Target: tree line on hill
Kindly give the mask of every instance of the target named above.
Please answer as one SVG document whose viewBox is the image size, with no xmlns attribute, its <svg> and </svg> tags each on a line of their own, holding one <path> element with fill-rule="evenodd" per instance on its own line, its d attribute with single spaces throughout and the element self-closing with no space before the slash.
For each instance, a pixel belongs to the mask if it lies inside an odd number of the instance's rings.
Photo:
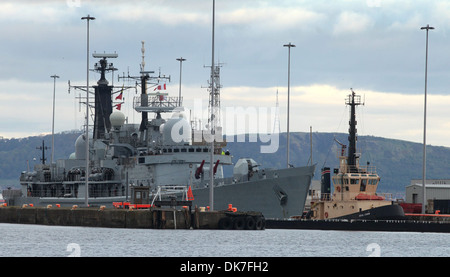
<svg viewBox="0 0 450 277">
<path fill-rule="evenodd" d="M 360 136 L 358 140 L 357 148 L 361 155 L 360 164 L 364 165 L 368 162 L 375 167 L 381 178 L 378 190 L 382 192 L 405 193 L 405 186 L 409 185 L 411 179 L 422 179 L 422 144 L 399 140 L 370 136 Z M 42 141 L 48 148 L 45 152 L 45 157 L 50 163 L 51 151 L 51 134 L 42 136 L 32 136 L 25 138 L 0 139 L 0 184 L 1 188 L 10 187 L 19 187 L 19 179 L 20 173 L 28 168 L 33 168 L 34 164 L 42 162 Z M 338 161 L 337 154 L 341 147 L 335 140 L 347 145 L 347 134 L 341 133 L 315 133 L 290 132 L 290 163 L 294 166 L 302 166 L 311 163 L 317 164 L 314 179 L 320 180 L 321 168 L 325 166 L 332 169 L 338 167 Z M 278 139 L 279 144 L 275 153 L 261 153 L 261 145 L 266 145 L 270 143 L 262 143 L 259 139 L 255 142 L 251 142 L 248 135 L 238 138 L 229 139 L 225 149 L 231 153 L 234 164 L 239 158 L 250 157 L 260 164 L 262 168 L 286 168 L 286 133 L 280 133 Z M 427 179 L 446 179 L 450 178 L 449 168 L 450 164 L 450 148 L 437 146 L 427 146 Z M 75 150 L 75 142 L 80 132 L 73 131 L 55 134 L 54 145 L 54 154 L 55 160 L 68 158 Z M 232 165 L 223 170 L 227 176 L 232 175 Z"/>
</svg>

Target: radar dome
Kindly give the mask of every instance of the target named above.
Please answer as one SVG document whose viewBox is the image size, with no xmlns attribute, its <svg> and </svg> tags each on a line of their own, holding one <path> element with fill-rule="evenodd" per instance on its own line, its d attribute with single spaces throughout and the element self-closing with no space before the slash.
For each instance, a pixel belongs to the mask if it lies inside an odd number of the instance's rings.
<svg viewBox="0 0 450 277">
<path fill-rule="evenodd" d="M 125 119 L 125 115 L 121 112 L 117 111 L 113 111 L 115 112 L 111 113 L 110 118 L 111 126 L 116 127 L 114 128 L 119 128 L 124 125 Z"/>
<path fill-rule="evenodd" d="M 85 159 L 86 155 L 85 148 L 86 150 L 86 145 L 84 133 L 77 138 L 77 139 L 75 143 L 75 158 L 78 159 Z"/>
</svg>

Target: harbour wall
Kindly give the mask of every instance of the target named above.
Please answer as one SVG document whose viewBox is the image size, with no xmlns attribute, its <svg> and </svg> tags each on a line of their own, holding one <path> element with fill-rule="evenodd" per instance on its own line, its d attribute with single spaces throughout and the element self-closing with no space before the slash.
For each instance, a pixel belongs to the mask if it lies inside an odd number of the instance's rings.
<svg viewBox="0 0 450 277">
<path fill-rule="evenodd" d="M 218 229 L 218 223 L 220 219 L 227 216 L 224 212 L 200 212 L 197 210 L 191 212 L 187 209 L 178 210 L 170 208 L 136 209 L 138 210 L 116 209 L 80 208 L 69 208 L 61 207 L 57 208 L 35 207 L 19 207 L 9 206 L 0 208 L 0 223 L 36 224 L 43 225 L 74 226 L 99 227 L 116 228 L 138 228 L 161 229 Z"/>
<path fill-rule="evenodd" d="M 435 222 L 441 222 L 450 223 L 450 215 L 448 214 L 413 214 L 405 213 L 405 217 L 409 220 L 420 221 L 425 221 L 430 222 L 428 221 Z"/>
<path fill-rule="evenodd" d="M 332 219 L 322 220 L 300 219 L 296 220 L 270 219 L 266 220 L 266 229 L 293 229 L 316 230 L 350 231 L 375 231 L 398 232 L 429 232 L 450 233 L 450 221 L 446 220 L 449 217 L 425 216 L 418 215 L 416 216 L 407 217 L 403 220 L 368 220 L 346 219 Z"/>
</svg>

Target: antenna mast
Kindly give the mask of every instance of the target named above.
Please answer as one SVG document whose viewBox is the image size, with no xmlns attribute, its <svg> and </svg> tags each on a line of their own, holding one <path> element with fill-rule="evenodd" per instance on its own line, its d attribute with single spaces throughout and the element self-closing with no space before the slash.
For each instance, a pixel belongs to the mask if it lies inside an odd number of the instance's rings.
<svg viewBox="0 0 450 277">
<path fill-rule="evenodd" d="M 363 104 L 361 101 L 360 95 L 355 95 L 355 92 L 351 89 L 352 94 L 347 96 L 349 97 L 346 100 L 346 105 L 350 105 L 350 119 L 349 126 L 350 124 L 349 133 L 349 143 L 348 156 L 347 165 L 349 166 L 350 172 L 357 172 L 357 167 L 356 169 L 357 164 L 356 145 L 357 135 L 356 137 L 357 132 L 356 125 L 357 125 L 356 116 L 356 106 Z"/>
<path fill-rule="evenodd" d="M 144 69 L 145 67 L 145 45 L 144 47 L 145 41 L 141 41 L 142 46 L 141 50 L 142 54 L 141 71 L 142 73 L 146 70 Z"/>
<path fill-rule="evenodd" d="M 210 126 L 214 126 L 216 128 L 221 126 L 220 117 L 221 119 L 220 110 L 221 112 L 220 103 L 220 89 L 222 86 L 220 83 L 220 69 L 222 65 L 220 63 L 214 66 L 214 70 L 211 70 L 211 77 L 210 86 L 208 87 L 209 95 L 209 102 L 208 111 L 211 116 L 210 121 L 209 119 Z"/>
<path fill-rule="evenodd" d="M 213 212 L 214 208 L 214 181 L 213 164 L 215 144 L 214 145 L 215 131 L 215 122 L 216 120 L 214 112 L 215 112 L 215 88 L 214 84 L 215 78 L 214 79 L 215 74 L 214 55 L 214 46 L 215 38 L 214 40 L 215 18 L 215 0 L 213 0 L 212 19 L 212 50 L 211 73 L 211 84 L 210 101 L 211 111 L 210 128 L 211 132 L 210 167 L 210 181 L 209 200 L 210 208 Z"/>
</svg>

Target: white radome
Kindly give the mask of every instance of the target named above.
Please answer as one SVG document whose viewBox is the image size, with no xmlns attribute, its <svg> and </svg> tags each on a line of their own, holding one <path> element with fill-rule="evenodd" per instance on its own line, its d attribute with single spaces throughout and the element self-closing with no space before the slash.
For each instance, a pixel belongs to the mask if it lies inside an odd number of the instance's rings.
<svg viewBox="0 0 450 277">
<path fill-rule="evenodd" d="M 125 115 L 121 112 L 117 111 L 113 111 L 115 112 L 111 113 L 110 118 L 111 125 L 116 128 L 119 127 L 123 126 L 123 125 L 125 121 Z"/>
</svg>

